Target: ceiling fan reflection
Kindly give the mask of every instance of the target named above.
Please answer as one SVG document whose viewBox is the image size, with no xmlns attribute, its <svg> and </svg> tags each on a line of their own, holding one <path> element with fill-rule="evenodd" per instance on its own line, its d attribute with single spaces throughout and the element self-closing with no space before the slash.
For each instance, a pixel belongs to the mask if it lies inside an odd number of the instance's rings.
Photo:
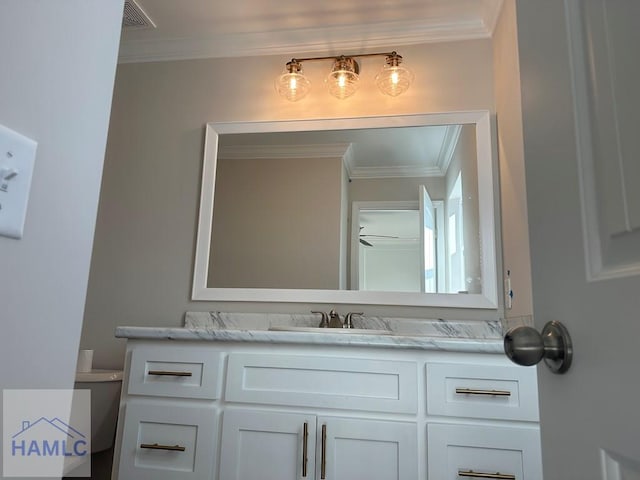
<svg viewBox="0 0 640 480">
<path fill-rule="evenodd" d="M 371 238 L 388 239 L 414 240 L 417 240 L 413 238 L 403 238 L 399 236 L 395 235 L 385 235 L 369 234 L 365 234 L 359 233 L 359 242 L 363 245 L 369 247 L 374 247 L 374 245 L 368 241 L 363 238 L 366 237 Z M 361 232 L 364 227 L 360 227 L 360 232 Z"/>
</svg>

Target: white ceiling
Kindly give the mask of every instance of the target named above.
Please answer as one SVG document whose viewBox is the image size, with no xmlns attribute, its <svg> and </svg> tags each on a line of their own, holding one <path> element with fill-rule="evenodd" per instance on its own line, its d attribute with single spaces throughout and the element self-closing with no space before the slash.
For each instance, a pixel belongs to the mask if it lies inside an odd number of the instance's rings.
<svg viewBox="0 0 640 480">
<path fill-rule="evenodd" d="M 128 27 L 123 29 L 120 56 L 120 62 L 133 62 L 196 58 L 284 54 L 288 56 L 301 53 L 331 55 L 361 52 L 366 50 L 395 48 L 400 45 L 490 37 L 504 0 L 230 0 L 134 0 L 157 26 L 153 28 Z"/>
<path fill-rule="evenodd" d="M 462 127 L 457 125 L 433 126 L 326 131 L 232 134 L 221 135 L 219 142 L 219 158 L 264 158 L 298 158 L 305 157 L 314 158 L 320 156 L 343 157 L 351 179 L 364 178 L 419 177 L 441 177 L 445 175 L 459 138 Z"/>
</svg>

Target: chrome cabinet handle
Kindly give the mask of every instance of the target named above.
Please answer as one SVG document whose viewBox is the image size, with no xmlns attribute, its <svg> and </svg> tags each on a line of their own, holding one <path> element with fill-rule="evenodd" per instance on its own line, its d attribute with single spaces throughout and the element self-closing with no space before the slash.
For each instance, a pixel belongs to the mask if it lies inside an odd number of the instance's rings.
<svg viewBox="0 0 640 480">
<path fill-rule="evenodd" d="M 321 453 L 321 480 L 326 480 L 326 424 L 322 426 L 322 432 Z"/>
<path fill-rule="evenodd" d="M 307 454 L 308 446 L 308 423 L 304 421 L 303 428 L 303 446 L 302 469 L 302 477 L 307 477 L 307 464 L 308 458 Z"/>
<path fill-rule="evenodd" d="M 498 396 L 507 397 L 511 396 L 511 392 L 503 390 L 488 390 L 478 389 L 460 388 L 456 388 L 455 391 L 456 394 L 473 395 L 477 395 Z"/>
<path fill-rule="evenodd" d="M 480 478 L 502 480 L 516 480 L 515 475 L 507 474 L 502 474 L 498 472 L 496 473 L 490 473 L 476 472 L 472 470 L 458 470 L 458 476 L 468 478 Z"/>
<path fill-rule="evenodd" d="M 140 444 L 140 448 L 158 450 L 176 451 L 183 452 L 186 450 L 186 447 L 178 445 L 163 445 L 156 443 L 152 444 Z"/>
<path fill-rule="evenodd" d="M 148 375 L 165 376 L 189 377 L 191 377 L 193 372 L 172 371 L 152 370 L 148 370 Z"/>
<path fill-rule="evenodd" d="M 523 326 L 509 330 L 504 337 L 504 350 L 506 354 L 514 363 L 525 366 L 532 366 L 543 360 L 553 373 L 561 374 L 568 371 L 572 363 L 573 349 L 571 338 L 567 329 L 562 323 L 555 321 L 550 321 L 544 327 L 541 334 L 531 327 Z"/>
</svg>

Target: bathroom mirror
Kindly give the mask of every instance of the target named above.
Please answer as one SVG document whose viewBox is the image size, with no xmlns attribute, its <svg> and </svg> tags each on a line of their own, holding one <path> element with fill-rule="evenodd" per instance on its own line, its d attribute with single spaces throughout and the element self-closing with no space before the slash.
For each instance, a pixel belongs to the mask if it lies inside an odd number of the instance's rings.
<svg viewBox="0 0 640 480">
<path fill-rule="evenodd" d="M 340 119 L 236 123 L 212 123 L 207 125 L 192 299 L 214 301 L 247 301 L 426 306 L 497 309 L 496 233 L 492 138 L 488 111 Z"/>
</svg>

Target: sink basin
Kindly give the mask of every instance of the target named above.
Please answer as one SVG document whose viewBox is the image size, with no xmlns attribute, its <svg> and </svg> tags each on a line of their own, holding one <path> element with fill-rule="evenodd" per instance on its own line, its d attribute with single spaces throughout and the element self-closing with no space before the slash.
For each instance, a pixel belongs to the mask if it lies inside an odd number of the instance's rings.
<svg viewBox="0 0 640 480">
<path fill-rule="evenodd" d="M 363 329 L 353 328 L 349 329 L 341 328 L 330 328 L 308 327 L 288 326 L 285 325 L 281 326 L 273 326 L 268 329 L 274 331 L 303 332 L 313 333 L 338 334 L 355 334 L 378 335 L 392 335 L 393 332 L 386 330 Z"/>
</svg>

